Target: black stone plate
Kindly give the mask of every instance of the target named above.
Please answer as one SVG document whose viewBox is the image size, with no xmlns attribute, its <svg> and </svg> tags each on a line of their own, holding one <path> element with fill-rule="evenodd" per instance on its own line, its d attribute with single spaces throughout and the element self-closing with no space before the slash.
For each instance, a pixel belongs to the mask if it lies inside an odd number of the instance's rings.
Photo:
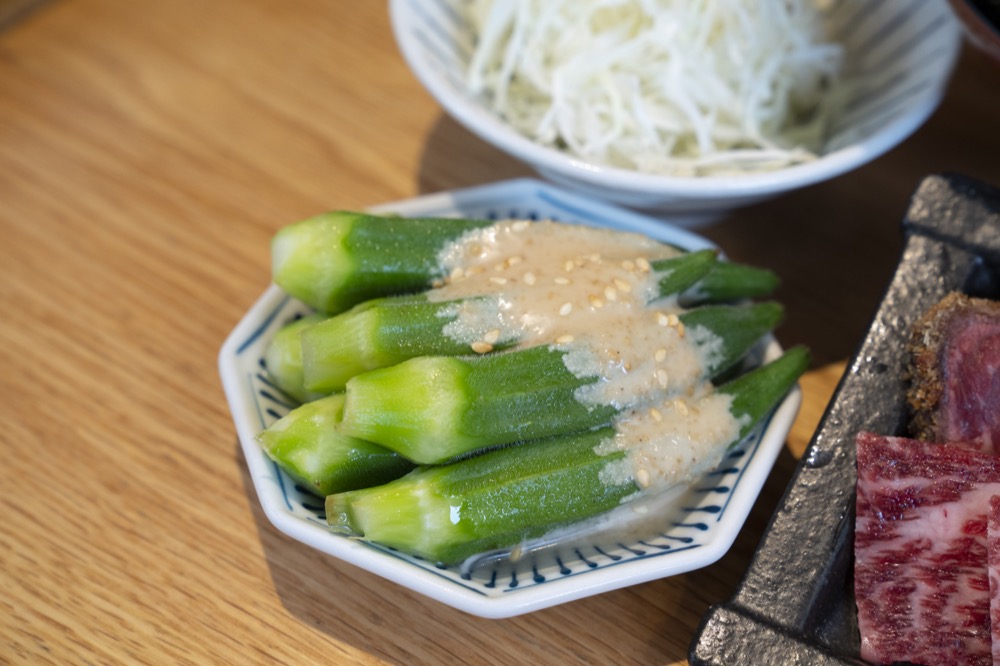
<svg viewBox="0 0 1000 666">
<path fill-rule="evenodd" d="M 854 437 L 862 429 L 884 434 L 904 434 L 907 415 L 903 374 L 906 358 L 905 342 L 915 319 L 948 292 L 958 290 L 974 296 L 1000 299 L 1000 190 L 960 175 L 926 177 L 915 193 L 902 225 L 905 243 L 900 261 L 865 337 L 845 373 L 770 522 L 752 562 L 731 600 L 708 609 L 690 647 L 689 660 L 693 665 L 860 664 L 852 580 L 855 483 L 856 479 Z"/>
</svg>

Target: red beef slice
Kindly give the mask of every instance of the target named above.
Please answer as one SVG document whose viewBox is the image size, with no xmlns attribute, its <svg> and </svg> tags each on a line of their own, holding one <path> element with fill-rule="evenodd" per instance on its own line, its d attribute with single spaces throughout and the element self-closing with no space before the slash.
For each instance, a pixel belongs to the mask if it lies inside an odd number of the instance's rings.
<svg viewBox="0 0 1000 666">
<path fill-rule="evenodd" d="M 1000 303 L 953 293 L 947 296 L 925 314 L 914 327 L 911 343 L 911 363 L 908 373 L 911 383 L 907 398 L 912 411 L 911 433 L 915 438 L 936 442 L 977 441 L 985 451 L 995 451 L 1000 444 L 1000 364 Z"/>
<path fill-rule="evenodd" d="M 855 549 L 855 589 L 863 658 L 873 663 L 911 662 L 918 664 L 991 664 L 990 584 L 988 575 L 987 514 L 992 496 L 1000 494 L 1000 457 L 957 446 L 863 433 L 857 437 L 858 474 Z"/>
<path fill-rule="evenodd" d="M 990 503 L 988 519 L 988 549 L 991 627 L 992 639 L 992 657 L 994 666 L 1000 665 L 1000 496 L 990 497 Z"/>
</svg>

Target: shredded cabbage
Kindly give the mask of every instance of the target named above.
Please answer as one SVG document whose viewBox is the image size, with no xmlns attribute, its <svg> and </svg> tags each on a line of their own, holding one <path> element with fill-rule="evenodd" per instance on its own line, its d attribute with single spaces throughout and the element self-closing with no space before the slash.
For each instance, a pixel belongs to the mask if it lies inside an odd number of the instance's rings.
<svg viewBox="0 0 1000 666">
<path fill-rule="evenodd" d="M 563 149 L 587 161 L 646 172 L 683 176 L 739 174 L 777 168 L 814 159 L 822 144 L 829 113 L 827 94 L 842 69 L 843 47 L 824 38 L 824 13 L 814 0 L 470 0 L 468 14 L 477 38 L 467 72 L 467 85 L 520 132 L 538 143 Z"/>
</svg>

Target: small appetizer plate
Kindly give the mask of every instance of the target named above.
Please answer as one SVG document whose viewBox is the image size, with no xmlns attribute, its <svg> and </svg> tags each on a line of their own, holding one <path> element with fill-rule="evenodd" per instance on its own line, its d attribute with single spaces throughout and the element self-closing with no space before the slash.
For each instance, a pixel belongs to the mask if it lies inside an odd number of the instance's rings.
<svg viewBox="0 0 1000 666">
<path fill-rule="evenodd" d="M 288 321 L 311 311 L 272 284 L 228 336 L 218 357 L 221 377 L 253 483 L 266 516 L 282 532 L 321 551 L 463 611 L 486 618 L 508 617 L 703 567 L 716 561 L 731 547 L 782 448 L 802 399 L 796 386 L 760 428 L 734 447 L 717 468 L 691 485 L 636 511 L 632 506 L 621 507 L 589 530 L 539 545 L 516 560 L 488 555 L 461 566 L 444 566 L 327 530 L 322 500 L 303 491 L 266 456 L 254 436 L 295 406 L 268 379 L 263 363 L 263 353 L 272 335 Z M 547 219 L 638 232 L 690 251 L 713 247 L 709 241 L 686 230 L 527 178 L 380 205 L 372 211 L 407 216 L 454 216 L 493 219 Z M 782 348 L 772 338 L 761 351 L 766 360 L 779 356 Z"/>
</svg>

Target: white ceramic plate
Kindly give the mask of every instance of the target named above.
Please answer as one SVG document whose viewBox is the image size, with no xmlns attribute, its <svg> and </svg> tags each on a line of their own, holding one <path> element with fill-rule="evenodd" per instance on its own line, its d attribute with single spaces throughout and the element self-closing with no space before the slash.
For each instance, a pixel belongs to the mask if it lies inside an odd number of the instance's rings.
<svg viewBox="0 0 1000 666">
<path fill-rule="evenodd" d="M 304 492 L 265 455 L 253 437 L 293 406 L 270 384 L 261 361 L 269 338 L 286 322 L 310 310 L 272 285 L 237 325 L 223 345 L 219 359 L 221 377 L 255 489 L 267 517 L 280 531 L 310 546 L 418 592 L 475 615 L 492 618 L 509 617 L 596 594 L 696 569 L 713 563 L 728 550 L 742 526 L 784 443 L 802 398 L 797 386 L 758 431 L 734 449 L 717 469 L 630 526 L 627 532 L 617 529 L 543 549 L 515 563 L 489 559 L 473 569 L 444 567 L 385 548 L 331 533 L 326 526 L 322 501 Z M 640 232 L 689 250 L 713 247 L 707 240 L 666 223 L 581 197 L 527 178 L 382 205 L 372 210 L 407 215 L 550 219 Z M 772 340 L 765 351 L 768 358 L 780 354 L 780 347 Z"/>
</svg>

